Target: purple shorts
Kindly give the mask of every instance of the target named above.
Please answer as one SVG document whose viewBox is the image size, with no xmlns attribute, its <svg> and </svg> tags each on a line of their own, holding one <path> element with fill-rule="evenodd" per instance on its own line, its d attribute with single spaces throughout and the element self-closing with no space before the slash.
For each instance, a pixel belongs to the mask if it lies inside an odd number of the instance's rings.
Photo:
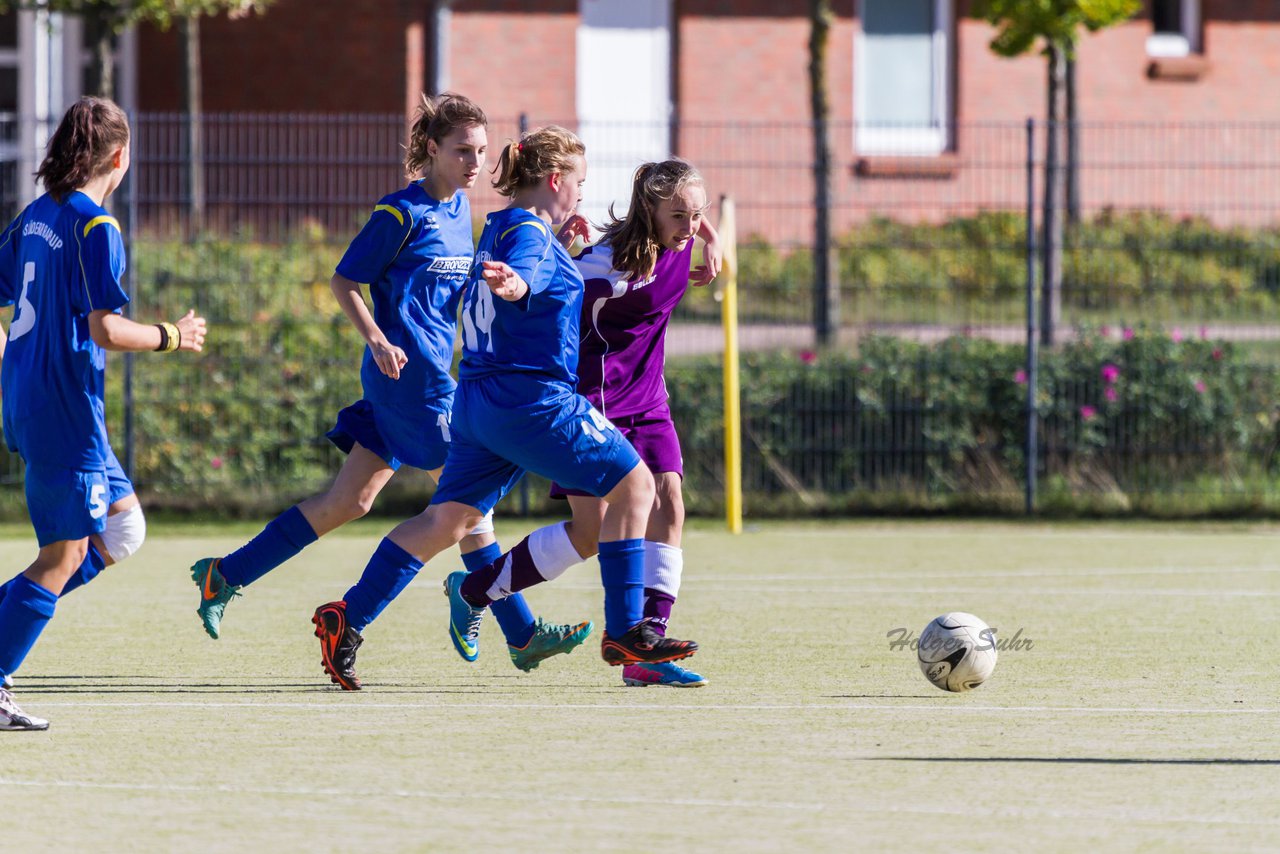
<svg viewBox="0 0 1280 854">
<path fill-rule="evenodd" d="M 631 442 L 642 460 L 654 475 L 673 471 L 683 479 L 683 463 L 679 440 L 670 412 L 669 404 L 665 401 L 652 409 L 636 415 L 609 418 L 615 427 Z M 557 483 L 552 483 L 549 494 L 553 498 L 562 499 L 568 496 L 586 496 L 590 493 L 563 487 Z"/>
</svg>

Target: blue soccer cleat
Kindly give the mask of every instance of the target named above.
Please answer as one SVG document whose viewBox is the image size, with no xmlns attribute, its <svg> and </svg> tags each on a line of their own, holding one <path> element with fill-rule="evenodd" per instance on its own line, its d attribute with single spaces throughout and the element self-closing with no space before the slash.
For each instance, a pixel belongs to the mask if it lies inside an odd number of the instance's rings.
<svg viewBox="0 0 1280 854">
<path fill-rule="evenodd" d="M 671 662 L 663 663 L 641 663 L 625 665 L 623 669 L 623 679 L 625 686 L 640 687 L 651 685 L 665 685 L 675 687 L 700 687 L 706 685 L 707 681 L 703 676 Z"/>
<path fill-rule="evenodd" d="M 479 654 L 479 629 L 485 609 L 471 606 L 462 596 L 461 587 L 468 574 L 464 571 L 457 571 L 448 575 L 444 581 L 444 592 L 450 603 L 450 620 L 449 633 L 451 642 L 461 657 L 468 662 L 476 661 Z"/>
</svg>

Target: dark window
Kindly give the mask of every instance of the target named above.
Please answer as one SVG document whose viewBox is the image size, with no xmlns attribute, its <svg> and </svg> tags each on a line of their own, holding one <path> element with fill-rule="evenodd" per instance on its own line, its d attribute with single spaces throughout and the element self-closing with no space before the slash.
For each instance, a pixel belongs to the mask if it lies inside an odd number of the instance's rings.
<svg viewBox="0 0 1280 854">
<path fill-rule="evenodd" d="M 1182 34 L 1184 30 L 1184 24 L 1182 18 L 1182 0 L 1153 0 L 1152 13 L 1153 31 L 1157 33 L 1169 33 Z"/>
<path fill-rule="evenodd" d="M 13 49 L 17 47 L 17 22 L 18 16 L 16 11 L 9 11 L 11 12 L 0 13 L 0 49 L 6 48 Z"/>
</svg>

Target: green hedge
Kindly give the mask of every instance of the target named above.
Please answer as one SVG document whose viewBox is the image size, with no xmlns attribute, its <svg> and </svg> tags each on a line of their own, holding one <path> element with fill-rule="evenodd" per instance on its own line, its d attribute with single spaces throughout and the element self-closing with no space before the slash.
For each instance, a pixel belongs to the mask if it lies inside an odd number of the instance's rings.
<svg viewBox="0 0 1280 854">
<path fill-rule="evenodd" d="M 141 354 L 135 357 L 135 477 L 150 506 L 217 515 L 262 514 L 321 488 L 342 462 L 323 437 L 338 410 L 359 396 L 360 340 L 334 304 L 327 282 L 340 250 L 316 236 L 283 248 L 236 241 L 138 241 L 131 256 L 138 285 L 137 317 L 173 316 L 194 304 L 212 321 L 208 346 L 202 356 Z M 892 337 L 864 337 L 852 354 L 747 353 L 742 360 L 745 486 L 751 515 L 863 511 L 1018 510 L 1025 476 L 1023 347 L 957 337 L 932 346 Z M 1175 339 L 1153 327 L 1126 332 L 1087 331 L 1075 341 L 1041 355 L 1038 405 L 1041 414 L 1040 505 L 1052 512 L 1274 512 L 1278 382 L 1274 369 L 1253 364 L 1233 346 L 1219 342 Z M 666 372 L 686 456 L 688 504 L 694 513 L 719 513 L 723 491 L 721 367 L 718 357 L 671 361 Z M 1266 251 L 1258 234 L 1205 230 L 1201 225 L 1134 215 L 1106 239 L 1143 269 L 1173 268 L 1145 243 L 1144 229 L 1176 228 L 1183 248 L 1219 258 L 1252 258 L 1258 274 Z M 1017 242 L 1017 219 L 991 214 L 937 228 L 995 269 L 1009 260 L 997 246 Z M 923 228 L 879 223 L 880 235 L 928 269 L 948 252 L 946 240 L 928 248 Z M 109 356 L 108 408 L 114 445 L 123 453 L 123 359 Z M 380 503 L 391 514 L 419 509 L 431 489 L 422 477 L 406 477 Z M 10 459 L 0 513 L 20 513 L 20 468 Z M 1271 300 L 1279 261 L 1249 280 L 1248 293 Z M 532 483 L 525 492 L 532 510 L 545 509 L 543 483 Z M 874 271 L 878 250 L 861 256 L 869 284 L 890 278 Z M 1020 288 L 1011 268 L 984 288 Z M 744 291 L 755 294 L 771 282 L 745 279 Z M 982 291 L 975 275 L 954 287 Z M 1229 276 L 1213 286 L 1228 294 Z"/>
<path fill-rule="evenodd" d="M 1067 231 L 1064 252 L 1063 309 L 1083 321 L 1102 313 L 1126 313 L 1145 318 L 1251 318 L 1280 306 L 1280 229 L 1219 228 L 1200 218 L 1179 219 L 1155 211 L 1103 212 Z M 1021 214 L 991 211 L 936 224 L 906 224 L 879 217 L 857 226 L 837 239 L 838 268 L 847 321 L 965 321 L 976 315 L 986 320 L 1018 321 L 1023 317 L 1026 279 L 1025 220 Z M 751 319 L 809 321 L 813 266 L 810 249 L 777 246 L 757 234 L 738 244 L 743 316 Z M 696 314 L 714 314 L 717 309 L 709 293 L 694 293 L 686 309 Z"/>
</svg>

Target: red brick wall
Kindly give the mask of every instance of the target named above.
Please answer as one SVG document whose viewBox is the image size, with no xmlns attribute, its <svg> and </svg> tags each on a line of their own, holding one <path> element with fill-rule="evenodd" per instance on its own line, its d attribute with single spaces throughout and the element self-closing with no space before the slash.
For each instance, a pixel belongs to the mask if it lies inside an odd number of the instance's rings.
<svg viewBox="0 0 1280 854">
<path fill-rule="evenodd" d="M 400 112 L 405 104 L 406 26 L 422 21 L 430 4 L 390 0 L 361 0 L 359 15 L 348 0 L 276 0 L 265 13 L 231 21 L 224 15 L 201 20 L 204 107 L 207 111 L 302 112 Z M 177 110 L 181 102 L 181 60 L 175 28 L 166 32 L 144 27 L 139 37 L 139 104 L 143 110 Z"/>
<path fill-rule="evenodd" d="M 509 0 L 478 0 L 456 5 L 451 15 L 449 87 L 478 101 L 493 120 L 514 119 L 524 111 L 536 121 L 572 122 L 575 118 L 576 36 L 578 21 L 577 0 L 532 0 L 526 3 Z"/>
</svg>

